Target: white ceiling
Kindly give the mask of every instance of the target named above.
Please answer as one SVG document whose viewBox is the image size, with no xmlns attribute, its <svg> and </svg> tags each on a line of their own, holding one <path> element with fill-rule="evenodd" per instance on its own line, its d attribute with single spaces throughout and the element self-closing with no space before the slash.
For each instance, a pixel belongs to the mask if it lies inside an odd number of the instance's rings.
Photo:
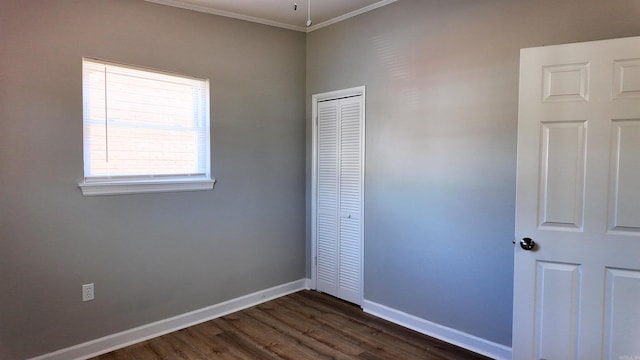
<svg viewBox="0 0 640 360">
<path fill-rule="evenodd" d="M 295 30 L 306 32 L 314 30 L 391 3 L 398 0 L 310 0 L 312 26 L 306 27 L 307 18 L 308 0 L 146 0 L 146 1 L 209 13 Z M 298 4 L 297 11 L 294 11 L 294 3 Z"/>
</svg>

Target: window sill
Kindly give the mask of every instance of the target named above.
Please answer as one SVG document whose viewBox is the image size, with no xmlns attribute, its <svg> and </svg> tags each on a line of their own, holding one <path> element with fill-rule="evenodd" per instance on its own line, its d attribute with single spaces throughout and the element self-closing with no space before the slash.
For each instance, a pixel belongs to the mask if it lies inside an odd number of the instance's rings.
<svg viewBox="0 0 640 360">
<path fill-rule="evenodd" d="M 170 180 L 131 180 L 109 181 L 83 181 L 78 184 L 84 196 L 118 195 L 129 194 L 154 193 L 192 191 L 209 191 L 213 189 L 215 183 L 214 179 L 174 179 Z"/>
</svg>

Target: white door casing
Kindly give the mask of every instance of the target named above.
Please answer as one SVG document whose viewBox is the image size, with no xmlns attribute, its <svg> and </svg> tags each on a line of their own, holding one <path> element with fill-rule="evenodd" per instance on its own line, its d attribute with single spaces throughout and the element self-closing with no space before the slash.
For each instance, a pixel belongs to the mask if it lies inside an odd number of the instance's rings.
<svg viewBox="0 0 640 360">
<path fill-rule="evenodd" d="M 314 156 L 312 194 L 312 257 L 315 261 L 312 266 L 313 287 L 319 290 L 351 302 L 361 305 L 363 296 L 363 228 L 364 160 L 364 87 L 313 95 L 314 141 Z"/>
<path fill-rule="evenodd" d="M 640 37 L 619 39 L 525 49 L 521 50 L 517 170 L 516 243 L 514 255 L 513 359 L 593 359 L 640 360 Z M 524 238 L 531 238 L 535 243 L 534 250 L 526 251 L 517 243 Z"/>
</svg>

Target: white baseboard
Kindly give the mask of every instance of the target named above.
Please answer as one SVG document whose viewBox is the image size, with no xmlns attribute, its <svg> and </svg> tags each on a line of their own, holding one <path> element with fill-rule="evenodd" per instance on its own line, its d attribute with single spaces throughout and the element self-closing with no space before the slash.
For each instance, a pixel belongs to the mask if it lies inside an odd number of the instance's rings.
<svg viewBox="0 0 640 360">
<path fill-rule="evenodd" d="M 496 359 L 503 360 L 512 359 L 512 348 L 499 344 L 444 326 L 429 321 L 371 301 L 363 300 L 363 310 L 370 314 L 424 334 L 447 342 L 475 352 Z"/>
<path fill-rule="evenodd" d="M 146 340 L 207 321 L 281 297 L 301 290 L 309 289 L 311 279 L 301 279 L 295 281 L 259 291 L 207 307 L 173 317 L 107 336 L 87 342 L 35 357 L 29 360 L 54 360 L 85 359 L 96 356 Z"/>
</svg>

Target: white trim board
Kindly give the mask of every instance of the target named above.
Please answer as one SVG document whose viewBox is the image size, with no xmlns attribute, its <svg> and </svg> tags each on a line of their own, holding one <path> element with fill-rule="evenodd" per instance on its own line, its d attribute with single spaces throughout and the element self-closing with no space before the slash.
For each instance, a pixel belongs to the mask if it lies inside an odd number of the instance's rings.
<svg viewBox="0 0 640 360">
<path fill-rule="evenodd" d="M 502 360 L 512 359 L 512 348 L 499 344 L 444 326 L 429 321 L 415 316 L 365 299 L 363 303 L 363 310 L 367 313 L 424 334 L 458 346 L 495 359 Z"/>
<path fill-rule="evenodd" d="M 297 26 L 276 21 L 250 16 L 229 11 L 222 10 L 178 0 L 144 0 L 146 1 L 163 5 L 171 6 L 184 9 L 206 13 L 226 17 L 272 26 L 296 31 L 305 32 L 307 31 L 305 27 Z"/>
<path fill-rule="evenodd" d="M 144 1 L 185 9 L 227 17 L 277 27 L 303 32 L 307 33 L 336 23 L 367 12 L 392 3 L 398 0 L 383 0 L 340 16 L 330 19 L 309 27 L 299 26 L 271 20 L 218 9 L 179 0 L 146 0 Z"/>
<path fill-rule="evenodd" d="M 146 340 L 207 321 L 269 301 L 301 290 L 310 289 L 311 279 L 302 279 L 259 291 L 207 307 L 104 337 L 35 357 L 29 360 L 52 360 L 87 359 Z M 368 300 L 363 301 L 363 310 L 370 314 L 416 331 L 495 359 L 511 359 L 511 348 L 476 337 L 472 335 L 431 322 Z"/>
<path fill-rule="evenodd" d="M 398 0 L 383 0 L 378 2 L 348 13 L 325 21 L 313 26 L 306 28 L 306 33 L 328 26 L 348 19 L 364 13 L 368 12 L 397 1 Z"/>
<path fill-rule="evenodd" d="M 259 291 L 207 307 L 166 319 L 114 334 L 32 358 L 31 360 L 56 360 L 85 359 L 93 357 L 143 341 L 207 321 L 260 304 L 301 290 L 310 289 L 310 279 L 302 279 Z"/>
</svg>

